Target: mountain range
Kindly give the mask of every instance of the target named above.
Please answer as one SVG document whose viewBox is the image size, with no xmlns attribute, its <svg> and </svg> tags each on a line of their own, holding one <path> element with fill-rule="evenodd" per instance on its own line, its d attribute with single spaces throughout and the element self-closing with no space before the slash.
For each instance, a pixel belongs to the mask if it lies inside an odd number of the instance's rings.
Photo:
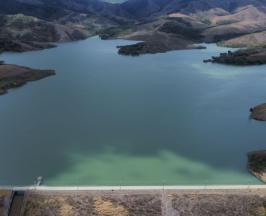
<svg viewBox="0 0 266 216">
<path fill-rule="evenodd" d="M 153 0 L 129 0 L 116 5 L 109 2 L 97 0 L 0 0 L 0 46 L 1 50 L 20 51 L 47 48 L 52 47 L 54 42 L 60 42 L 84 39 L 90 36 L 99 35 L 102 39 L 119 38 L 143 41 L 133 45 L 121 47 L 119 53 L 123 54 L 136 55 L 147 53 L 163 52 L 176 49 L 201 48 L 192 44 L 204 42 L 217 42 L 221 45 L 228 46 L 239 46 L 243 47 L 258 44 L 266 43 L 266 0 Z"/>
</svg>

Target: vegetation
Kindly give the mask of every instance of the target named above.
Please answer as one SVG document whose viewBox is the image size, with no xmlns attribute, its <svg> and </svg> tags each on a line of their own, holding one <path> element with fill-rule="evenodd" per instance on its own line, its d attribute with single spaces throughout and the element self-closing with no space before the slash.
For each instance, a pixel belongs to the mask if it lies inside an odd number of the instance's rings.
<svg viewBox="0 0 266 216">
<path fill-rule="evenodd" d="M 162 211 L 161 208 L 161 201 L 159 195 L 139 194 L 141 195 L 126 195 L 111 193 L 112 194 L 107 193 L 103 196 L 100 194 L 81 193 L 67 194 L 62 196 L 59 194 L 39 194 L 29 194 L 25 207 L 23 214 L 25 216 L 29 216 L 54 215 L 63 216 L 84 215 L 107 216 L 126 216 L 131 215 L 160 216 Z"/>
<path fill-rule="evenodd" d="M 200 20 L 202 21 L 201 22 L 207 25 L 211 25 L 211 20 L 210 22 L 209 18 L 204 18 Z"/>
<path fill-rule="evenodd" d="M 182 23 L 188 27 L 192 27 L 192 24 L 183 18 L 181 17 L 167 17 L 168 20 L 172 21 L 176 21 L 180 23 Z"/>
<path fill-rule="evenodd" d="M 115 26 L 107 28 L 102 30 L 97 33 L 100 37 L 100 38 L 104 40 L 108 39 L 112 39 L 118 37 L 122 35 L 125 35 L 130 33 L 133 32 L 133 27 L 129 25 L 123 25 L 121 26 Z"/>
<path fill-rule="evenodd" d="M 200 40 L 198 39 L 202 38 L 201 33 L 201 31 L 197 29 L 192 28 L 190 23 L 189 23 L 182 21 L 184 22 L 167 22 L 159 28 L 159 31 L 167 33 L 177 34 L 181 35 L 186 38 L 196 40 Z"/>
<path fill-rule="evenodd" d="M 216 24 L 219 25 L 227 25 L 237 22 L 233 20 L 219 20 L 219 22 L 218 20 Z"/>
<path fill-rule="evenodd" d="M 233 44 L 229 46 L 226 45 L 226 41 L 222 40 L 224 41 L 221 41 L 217 42 L 217 46 L 223 47 L 238 48 L 245 48 L 246 46 L 245 45 L 241 45 L 241 46 L 238 44 Z"/>
<path fill-rule="evenodd" d="M 226 53 L 221 53 L 220 56 L 215 57 L 215 56 L 208 60 L 205 60 L 205 62 L 209 62 L 226 64 L 237 65 L 257 65 L 266 64 L 266 46 L 257 46 L 259 47 L 255 47 L 247 49 L 243 49 L 233 52 L 229 51 Z"/>
<path fill-rule="evenodd" d="M 243 33 L 237 33 L 223 32 L 225 33 L 221 33 L 217 35 L 214 35 L 213 38 L 213 42 L 218 42 L 222 41 L 227 40 L 238 37 L 243 35 Z"/>
<path fill-rule="evenodd" d="M 258 172 L 263 172 L 266 168 L 266 152 L 253 152 L 248 155 L 248 159 L 249 163 L 248 164 L 250 169 L 251 167 L 253 171 Z"/>
<path fill-rule="evenodd" d="M 128 55 L 137 56 L 143 53 L 145 53 L 145 51 L 146 43 L 144 42 L 139 42 L 141 43 L 137 43 L 132 45 L 120 46 L 118 47 L 119 49 L 118 53 L 122 55 Z"/>
</svg>

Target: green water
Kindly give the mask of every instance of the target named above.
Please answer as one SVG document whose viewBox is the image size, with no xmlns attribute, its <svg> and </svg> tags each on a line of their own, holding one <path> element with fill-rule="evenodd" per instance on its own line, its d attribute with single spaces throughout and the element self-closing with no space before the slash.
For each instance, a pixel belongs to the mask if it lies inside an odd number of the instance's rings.
<svg viewBox="0 0 266 216">
<path fill-rule="evenodd" d="M 61 44 L 57 48 L 34 52 L 18 53 L 3 53 L 0 58 L 7 62 L 39 68 L 55 68 L 58 75 L 27 84 L 0 97 L 0 185 L 30 185 L 37 176 L 43 176 L 47 185 L 148 185 L 165 184 L 173 185 L 226 184 L 258 184 L 259 182 L 246 171 L 246 154 L 250 151 L 264 149 L 266 123 L 249 120 L 249 107 L 266 101 L 266 66 L 238 67 L 202 63 L 202 60 L 226 50 L 209 44 L 207 50 L 196 50 L 176 51 L 163 54 L 149 55 L 138 57 L 118 56 L 116 46 L 129 43 L 121 40 L 101 41 L 97 37 L 73 43 Z"/>
</svg>

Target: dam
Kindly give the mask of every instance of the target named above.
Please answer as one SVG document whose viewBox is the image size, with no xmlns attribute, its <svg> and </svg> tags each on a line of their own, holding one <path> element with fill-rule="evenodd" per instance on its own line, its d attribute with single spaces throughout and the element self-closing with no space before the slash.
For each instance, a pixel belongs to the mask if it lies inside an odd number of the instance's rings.
<svg viewBox="0 0 266 216">
<path fill-rule="evenodd" d="M 21 187 L 4 187 L 0 188 L 0 216 L 13 216 L 15 211 L 17 216 L 21 215 L 25 216 L 40 215 L 60 215 L 64 216 L 79 215 L 123 216 L 130 215 L 155 216 L 165 216 L 182 215 L 186 216 L 195 215 L 203 216 L 214 215 L 265 215 L 266 211 L 266 186 L 262 185 L 240 185 L 228 186 L 135 186 L 93 187 L 49 187 L 43 186 Z"/>
</svg>

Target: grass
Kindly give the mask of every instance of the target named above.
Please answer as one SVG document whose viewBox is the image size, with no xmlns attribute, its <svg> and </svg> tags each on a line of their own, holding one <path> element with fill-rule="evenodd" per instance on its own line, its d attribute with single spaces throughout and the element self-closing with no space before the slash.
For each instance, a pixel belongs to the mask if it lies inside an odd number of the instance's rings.
<svg viewBox="0 0 266 216">
<path fill-rule="evenodd" d="M 102 199 L 102 197 L 96 197 L 94 200 L 94 207 L 96 211 L 99 215 L 103 215 L 112 216 L 112 215 L 119 216 L 125 216 L 129 215 L 128 211 L 124 207 L 124 206 L 116 204 L 110 201 L 111 200 Z"/>
</svg>

